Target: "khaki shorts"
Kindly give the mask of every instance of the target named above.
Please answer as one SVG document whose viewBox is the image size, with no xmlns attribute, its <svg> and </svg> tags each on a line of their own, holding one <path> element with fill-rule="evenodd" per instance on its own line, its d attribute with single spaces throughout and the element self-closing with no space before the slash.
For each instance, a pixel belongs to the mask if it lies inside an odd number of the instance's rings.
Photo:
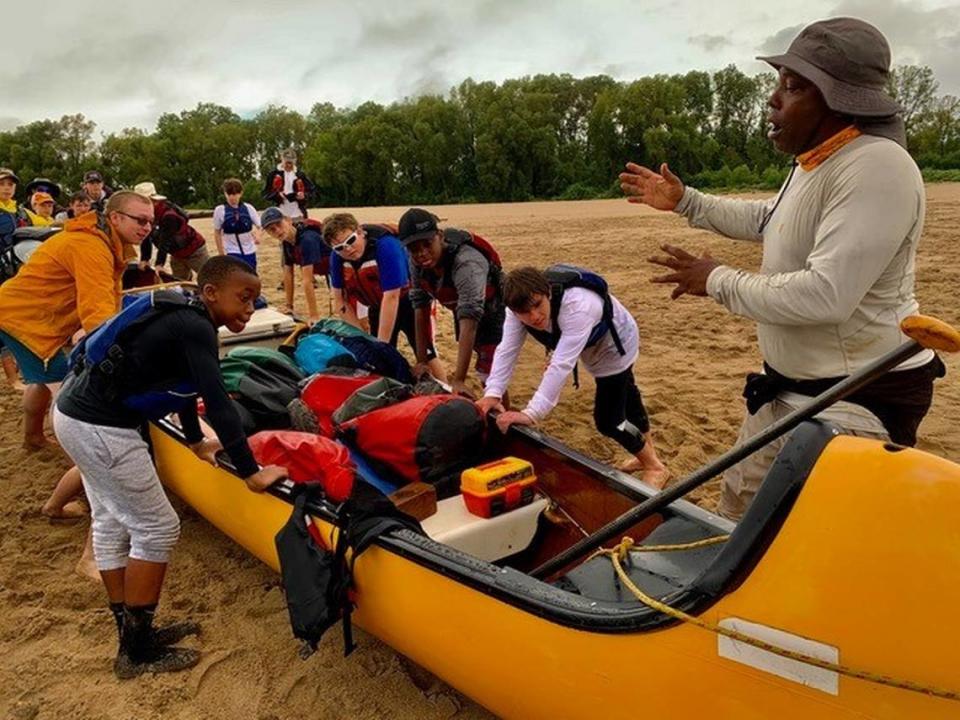
<svg viewBox="0 0 960 720">
<path fill-rule="evenodd" d="M 200 269 L 209 258 L 206 246 L 202 246 L 187 258 L 178 258 L 171 256 L 170 259 L 172 274 L 177 278 L 181 280 L 188 281 L 192 279 L 191 272 L 199 273 Z"/>
<path fill-rule="evenodd" d="M 759 489 L 769 468 L 789 437 L 789 433 L 776 439 L 725 472 L 722 481 L 722 491 L 717 513 L 731 520 L 739 521 Z M 842 433 L 857 436 L 889 440 L 889 436 L 878 418 L 862 406 L 847 402 L 838 402 L 817 415 L 816 418 L 834 424 Z M 811 398 L 793 393 L 781 393 L 771 402 L 761 407 L 755 415 L 746 414 L 737 441 L 739 445 L 798 408 L 809 402 Z"/>
</svg>

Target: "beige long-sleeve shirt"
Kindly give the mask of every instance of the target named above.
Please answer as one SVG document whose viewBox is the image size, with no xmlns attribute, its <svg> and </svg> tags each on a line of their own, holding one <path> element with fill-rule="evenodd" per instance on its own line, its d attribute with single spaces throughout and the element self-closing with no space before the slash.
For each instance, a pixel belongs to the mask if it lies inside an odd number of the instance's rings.
<svg viewBox="0 0 960 720">
<path fill-rule="evenodd" d="M 779 193 L 780 202 L 761 235 L 759 227 L 778 199 L 752 201 L 710 196 L 688 187 L 676 209 L 694 227 L 708 229 L 732 238 L 763 242 L 763 258 L 759 274 L 720 265 L 708 277 L 707 293 L 732 312 L 757 321 L 759 346 L 765 361 L 783 375 L 799 380 L 847 375 L 908 340 L 899 330 L 900 320 L 919 311 L 914 291 L 916 249 L 923 229 L 925 193 L 920 172 L 910 155 L 894 141 L 863 134 L 808 172 L 799 167 Z M 932 359 L 932 351 L 925 351 L 902 364 L 898 370 L 919 366 Z"/>
</svg>

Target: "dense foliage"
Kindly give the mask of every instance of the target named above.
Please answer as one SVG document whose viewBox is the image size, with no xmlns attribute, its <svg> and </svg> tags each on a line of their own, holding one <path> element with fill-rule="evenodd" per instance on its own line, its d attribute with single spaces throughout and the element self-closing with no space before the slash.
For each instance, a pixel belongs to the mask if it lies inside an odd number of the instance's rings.
<svg viewBox="0 0 960 720">
<path fill-rule="evenodd" d="M 301 166 L 318 185 L 314 204 L 326 206 L 528 200 L 535 198 L 581 199 L 615 193 L 616 176 L 627 159 L 654 166 L 666 159 L 683 179 L 700 187 L 778 187 L 789 159 L 777 153 L 766 138 L 765 105 L 775 77 L 770 73 L 749 77 L 732 65 L 712 75 L 704 72 L 646 77 L 623 83 L 604 76 L 541 75 L 498 83 L 467 80 L 444 96 L 422 96 L 385 106 L 369 102 L 347 110 L 318 102 L 306 116 L 285 107 L 270 106 L 252 118 L 242 118 L 226 107 L 206 102 L 191 110 L 161 116 L 153 133 L 131 128 L 95 140 L 95 123 L 77 115 L 31 123 L 0 134 L 0 166 L 13 167 L 24 180 L 43 175 L 76 190 L 85 169 L 98 168 L 115 188 L 151 179 L 163 192 L 186 206 L 209 206 L 218 201 L 221 180 L 232 175 L 247 180 L 247 197 L 257 203 L 263 174 L 275 165 L 280 149 L 293 145 L 302 156 Z M 960 98 L 937 95 L 938 86 L 929 67 L 903 66 L 893 72 L 890 89 L 904 107 L 911 152 L 930 178 L 955 179 L 960 171 Z"/>
</svg>

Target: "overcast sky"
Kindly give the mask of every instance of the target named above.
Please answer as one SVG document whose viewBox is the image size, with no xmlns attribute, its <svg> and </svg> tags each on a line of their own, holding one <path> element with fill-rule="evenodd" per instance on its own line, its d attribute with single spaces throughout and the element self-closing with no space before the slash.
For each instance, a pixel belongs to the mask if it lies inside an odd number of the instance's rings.
<svg viewBox="0 0 960 720">
<path fill-rule="evenodd" d="M 329 101 L 341 108 L 369 100 L 385 103 L 425 93 L 444 93 L 467 77 L 496 81 L 535 73 L 606 74 L 622 80 L 653 74 L 719 69 L 733 62 L 750 75 L 765 68 L 753 56 L 783 51 L 800 28 L 813 20 L 840 15 L 860 17 L 877 25 L 891 42 L 894 64 L 924 64 L 932 67 L 944 93 L 960 95 L 960 0 L 784 0 L 762 3 L 751 0 L 559 0 L 550 3 L 527 0 L 333 0 L 322 2 L 307 0 L 161 0 L 151 3 L 47 0 L 41 7 L 24 2 L 5 3 L 0 128 L 79 112 L 98 123 L 98 134 L 134 125 L 152 131 L 159 114 L 191 108 L 203 100 L 227 105 L 246 117 L 272 102 L 306 112 L 317 101 Z"/>
</svg>

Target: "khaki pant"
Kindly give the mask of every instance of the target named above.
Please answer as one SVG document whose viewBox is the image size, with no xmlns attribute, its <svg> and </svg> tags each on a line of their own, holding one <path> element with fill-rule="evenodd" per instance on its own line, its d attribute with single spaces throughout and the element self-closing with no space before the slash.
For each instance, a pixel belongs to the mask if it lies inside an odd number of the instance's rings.
<svg viewBox="0 0 960 720">
<path fill-rule="evenodd" d="M 171 255 L 170 259 L 172 274 L 180 280 L 188 281 L 192 279 L 192 272 L 198 273 L 203 264 L 209 259 L 209 255 L 205 246 L 201 246 L 193 254 L 186 258 L 177 258 Z"/>
<path fill-rule="evenodd" d="M 737 521 L 741 518 L 759 489 L 772 463 L 789 438 L 789 433 L 776 439 L 725 472 L 722 481 L 722 492 L 717 512 L 726 518 Z M 862 406 L 847 402 L 838 402 L 817 415 L 816 418 L 833 424 L 844 434 L 888 440 L 889 436 L 878 418 Z M 809 402 L 809 397 L 787 392 L 779 395 L 771 402 L 761 407 L 755 415 L 746 414 L 737 441 L 738 446 L 798 408 Z"/>
</svg>

